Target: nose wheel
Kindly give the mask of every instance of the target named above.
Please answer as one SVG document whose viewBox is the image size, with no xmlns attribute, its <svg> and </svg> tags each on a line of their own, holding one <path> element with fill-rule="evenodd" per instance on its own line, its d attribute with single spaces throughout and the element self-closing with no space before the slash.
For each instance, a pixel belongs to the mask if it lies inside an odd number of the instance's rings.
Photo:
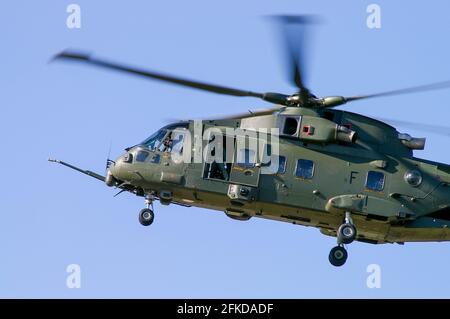
<svg viewBox="0 0 450 319">
<path fill-rule="evenodd" d="M 154 211 L 148 208 L 143 208 L 139 213 L 139 222 L 144 226 L 148 226 L 152 224 L 154 219 Z"/>
<path fill-rule="evenodd" d="M 139 213 L 139 221 L 141 225 L 145 226 L 149 226 L 153 223 L 154 219 L 153 204 L 153 199 L 154 199 L 153 195 L 149 194 L 148 193 L 145 197 L 145 203 L 147 207 L 147 208 L 142 209 Z"/>
<path fill-rule="evenodd" d="M 356 228 L 353 223 L 350 212 L 346 212 L 345 217 L 343 222 L 338 229 L 337 234 L 337 246 L 331 249 L 329 256 L 329 260 L 332 265 L 338 267 L 344 265 L 348 257 L 347 251 L 344 247 L 344 244 L 349 244 L 353 242 L 356 238 L 357 232 Z"/>
<path fill-rule="evenodd" d="M 348 254 L 346 250 L 343 246 L 337 246 L 333 248 L 332 248 L 329 254 L 329 259 L 330 263 L 334 266 L 339 267 L 345 264 L 346 260 L 347 260 Z"/>
</svg>

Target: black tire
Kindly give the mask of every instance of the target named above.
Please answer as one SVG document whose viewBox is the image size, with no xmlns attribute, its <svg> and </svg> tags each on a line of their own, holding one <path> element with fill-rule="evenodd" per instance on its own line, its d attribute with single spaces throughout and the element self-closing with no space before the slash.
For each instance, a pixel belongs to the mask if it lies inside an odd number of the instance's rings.
<svg viewBox="0 0 450 319">
<path fill-rule="evenodd" d="M 329 255 L 329 260 L 332 265 L 338 267 L 344 265 L 348 257 L 348 254 L 345 248 L 341 246 L 337 246 L 333 248 L 332 248 Z"/>
<path fill-rule="evenodd" d="M 338 237 L 343 244 L 349 244 L 353 242 L 355 240 L 357 233 L 355 226 L 351 224 L 347 223 L 345 223 L 340 226 L 338 230 Z"/>
<path fill-rule="evenodd" d="M 145 208 L 146 209 L 142 209 L 139 213 L 139 222 L 144 226 L 148 226 L 152 224 L 154 219 L 154 213 L 151 209 Z"/>
</svg>

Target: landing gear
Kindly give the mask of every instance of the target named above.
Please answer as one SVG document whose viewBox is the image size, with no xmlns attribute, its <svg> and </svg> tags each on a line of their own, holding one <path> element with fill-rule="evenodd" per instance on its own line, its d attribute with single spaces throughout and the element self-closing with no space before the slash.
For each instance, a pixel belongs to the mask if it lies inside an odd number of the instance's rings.
<svg viewBox="0 0 450 319">
<path fill-rule="evenodd" d="M 154 219 L 154 211 L 148 208 L 143 208 L 139 213 L 139 222 L 144 226 L 148 226 L 152 224 Z"/>
<path fill-rule="evenodd" d="M 356 230 L 355 226 L 349 223 L 345 223 L 340 226 L 338 230 L 338 241 L 339 241 L 344 244 L 349 244 L 353 242 L 356 237 Z"/>
<path fill-rule="evenodd" d="M 357 232 L 352 220 L 350 212 L 345 212 L 345 215 L 344 222 L 339 228 L 337 233 L 337 237 L 338 245 L 341 244 L 348 244 L 352 243 L 355 239 L 357 234 Z"/>
<path fill-rule="evenodd" d="M 343 246 L 337 246 L 333 248 L 332 248 L 329 255 L 329 259 L 330 263 L 334 266 L 339 267 L 345 264 L 346 260 L 347 260 L 348 254 L 346 250 Z"/>
<path fill-rule="evenodd" d="M 153 203 L 154 196 L 151 194 L 147 194 L 145 197 L 145 203 L 147 207 L 147 208 L 142 209 L 139 213 L 139 222 L 144 226 L 148 226 L 152 224 L 154 220 Z"/>
<path fill-rule="evenodd" d="M 344 244 L 349 244 L 353 242 L 356 238 L 357 232 L 356 228 L 353 223 L 350 212 L 346 212 L 344 220 L 342 225 L 338 228 L 337 235 L 337 242 L 338 246 L 334 247 L 330 252 L 329 256 L 329 260 L 332 265 L 338 267 L 344 265 L 347 259 L 348 255 L 347 251 L 344 247 Z"/>
</svg>

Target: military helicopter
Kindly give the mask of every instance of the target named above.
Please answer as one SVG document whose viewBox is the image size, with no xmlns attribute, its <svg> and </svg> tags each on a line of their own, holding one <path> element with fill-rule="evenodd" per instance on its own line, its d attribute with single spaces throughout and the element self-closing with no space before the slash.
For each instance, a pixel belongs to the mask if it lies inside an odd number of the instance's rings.
<svg viewBox="0 0 450 319">
<path fill-rule="evenodd" d="M 165 205 L 173 204 L 200 207 L 224 212 L 228 217 L 242 221 L 257 217 L 318 228 L 322 234 L 336 237 L 337 245 L 329 252 L 329 262 L 335 266 L 341 266 L 346 262 L 348 255 L 345 245 L 358 241 L 374 244 L 437 241 L 450 241 L 450 165 L 416 158 L 412 151 L 424 149 L 426 140 L 398 132 L 393 126 L 373 118 L 335 108 L 346 103 L 372 98 L 449 88 L 450 81 L 380 93 L 347 97 L 339 96 L 315 97 L 304 83 L 302 62 L 303 36 L 289 34 L 286 28 L 299 28 L 303 30 L 315 20 L 310 16 L 278 16 L 288 53 L 292 80 L 297 89 L 294 94 L 262 93 L 237 89 L 195 81 L 115 63 L 75 51 L 65 51 L 55 56 L 56 60 L 73 61 L 214 93 L 242 97 L 258 98 L 274 104 L 272 108 L 201 121 L 190 120 L 173 123 L 160 129 L 142 142 L 126 149 L 124 154 L 115 160 L 108 159 L 105 176 L 82 169 L 60 160 L 49 159 L 104 182 L 109 186 L 144 197 L 146 207 L 139 212 L 139 222 L 147 227 L 154 222 L 153 201 L 158 200 Z M 238 129 L 244 136 L 244 143 L 239 143 L 235 133 Z M 266 135 L 261 129 L 271 130 Z M 249 146 L 257 145 L 258 151 Z"/>
</svg>

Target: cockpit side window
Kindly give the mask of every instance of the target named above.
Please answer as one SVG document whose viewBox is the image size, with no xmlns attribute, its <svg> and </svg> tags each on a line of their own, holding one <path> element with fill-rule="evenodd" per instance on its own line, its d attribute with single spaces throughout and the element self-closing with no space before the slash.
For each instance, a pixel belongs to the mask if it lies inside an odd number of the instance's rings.
<svg viewBox="0 0 450 319">
<path fill-rule="evenodd" d="M 167 132 L 156 147 L 157 150 L 161 152 L 170 152 L 178 154 L 176 155 L 181 155 L 183 150 L 184 141 L 185 133 L 186 135 L 185 130 L 181 129 L 182 128 L 178 128 L 173 130 L 167 130 Z"/>
<path fill-rule="evenodd" d="M 138 145 L 144 145 L 151 150 L 167 150 L 163 143 L 171 140 L 171 136 L 173 131 L 181 130 L 186 129 L 190 126 L 188 122 L 180 122 L 178 123 L 174 123 L 166 126 L 154 133 L 152 135 Z"/>
<path fill-rule="evenodd" d="M 183 151 L 183 146 L 185 134 L 184 132 L 175 130 L 172 134 L 171 150 L 170 151 L 177 154 L 181 155 Z"/>
<path fill-rule="evenodd" d="M 169 151 L 171 147 L 171 133 L 167 133 L 160 143 L 157 146 L 157 150 L 159 150 L 161 152 Z"/>
<path fill-rule="evenodd" d="M 161 129 L 153 134 L 143 142 L 141 143 L 147 146 L 150 150 L 153 150 L 158 147 L 160 143 L 161 143 L 167 132 L 167 129 Z"/>
</svg>

